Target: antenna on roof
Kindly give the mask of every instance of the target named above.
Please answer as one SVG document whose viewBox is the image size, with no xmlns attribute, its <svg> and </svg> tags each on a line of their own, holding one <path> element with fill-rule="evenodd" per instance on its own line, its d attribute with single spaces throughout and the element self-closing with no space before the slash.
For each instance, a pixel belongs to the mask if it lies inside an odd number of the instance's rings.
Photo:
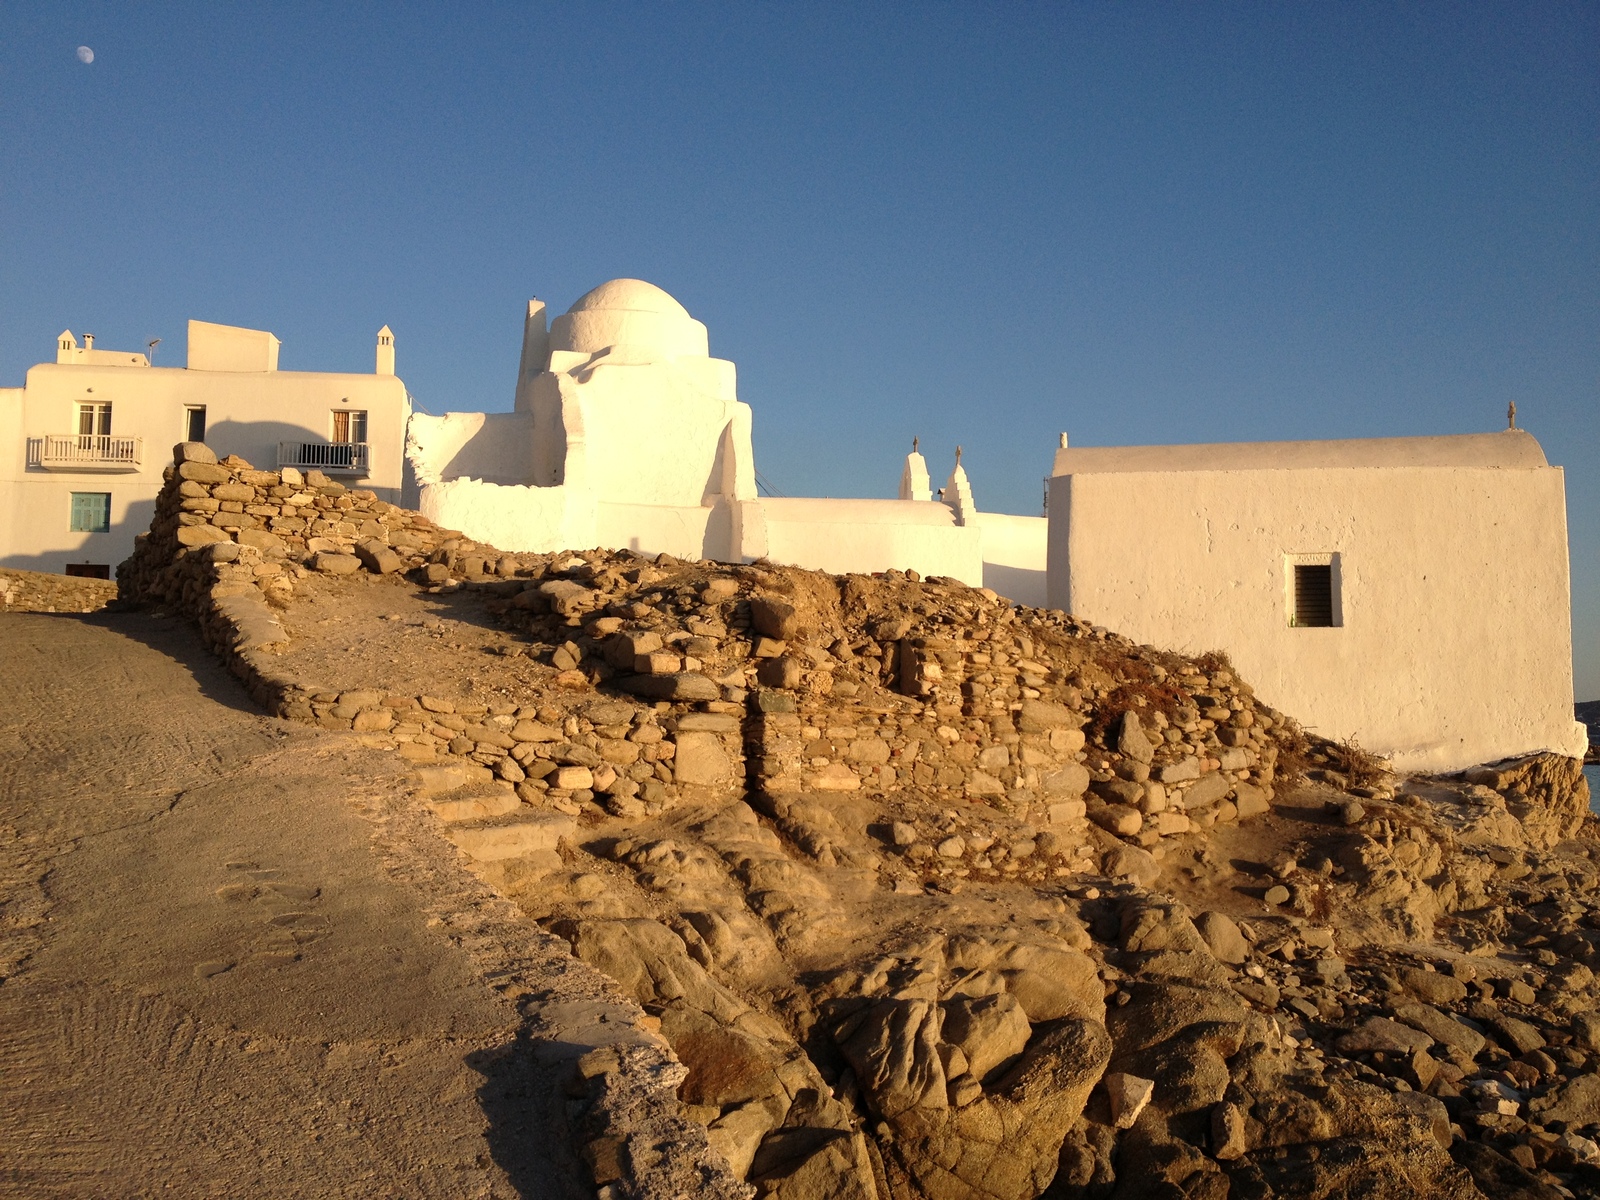
<svg viewBox="0 0 1600 1200">
<path fill-rule="evenodd" d="M 1516 414 L 1517 408 L 1514 400 L 1509 403 L 1507 412 L 1508 424 L 1508 429 L 1512 430 L 1516 429 Z"/>
<path fill-rule="evenodd" d="M 149 352 L 149 363 L 153 365 L 155 357 L 156 349 L 162 341 L 159 337 L 149 341 L 147 345 Z"/>
</svg>

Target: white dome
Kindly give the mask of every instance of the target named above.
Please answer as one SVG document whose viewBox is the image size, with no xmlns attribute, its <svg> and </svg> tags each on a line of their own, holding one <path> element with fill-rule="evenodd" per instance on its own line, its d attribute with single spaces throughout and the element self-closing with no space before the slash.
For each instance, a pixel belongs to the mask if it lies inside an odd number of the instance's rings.
<svg viewBox="0 0 1600 1200">
<path fill-rule="evenodd" d="M 646 281 L 621 277 L 602 284 L 583 295 L 569 308 L 568 313 L 598 310 L 621 310 L 658 313 L 682 318 L 689 318 L 687 310 L 673 297 L 663 289 Z"/>
<path fill-rule="evenodd" d="M 607 282 L 581 296 L 564 315 L 555 318 L 550 327 L 551 351 L 569 351 L 592 355 L 608 349 L 624 348 L 635 361 L 662 361 L 691 356 L 706 357 L 710 353 L 705 325 L 693 319 L 682 305 L 663 289 L 642 280 L 623 278 Z"/>
</svg>

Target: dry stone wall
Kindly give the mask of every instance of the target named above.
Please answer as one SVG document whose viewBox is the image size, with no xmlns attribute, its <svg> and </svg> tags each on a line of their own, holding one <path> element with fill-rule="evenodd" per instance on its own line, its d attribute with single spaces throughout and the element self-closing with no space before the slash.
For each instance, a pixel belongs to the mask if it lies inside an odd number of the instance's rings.
<svg viewBox="0 0 1600 1200">
<path fill-rule="evenodd" d="M 83 613 L 99 611 L 117 597 L 117 585 L 112 581 L 10 569 L 0 569 L 0 611 Z"/>
</svg>

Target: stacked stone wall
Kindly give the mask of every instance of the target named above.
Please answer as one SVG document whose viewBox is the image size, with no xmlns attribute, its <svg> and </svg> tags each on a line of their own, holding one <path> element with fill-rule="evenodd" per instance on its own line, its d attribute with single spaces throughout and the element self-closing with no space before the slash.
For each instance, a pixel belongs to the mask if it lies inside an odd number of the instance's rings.
<svg viewBox="0 0 1600 1200">
<path fill-rule="evenodd" d="M 83 613 L 98 611 L 117 597 L 117 585 L 111 581 L 38 572 L 4 569 L 0 571 L 0 611 Z"/>
</svg>

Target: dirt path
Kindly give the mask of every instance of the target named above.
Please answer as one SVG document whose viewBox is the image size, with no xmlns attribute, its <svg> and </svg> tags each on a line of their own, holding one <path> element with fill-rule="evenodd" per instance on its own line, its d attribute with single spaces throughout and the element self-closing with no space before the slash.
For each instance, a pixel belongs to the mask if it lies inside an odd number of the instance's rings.
<svg viewBox="0 0 1600 1200">
<path fill-rule="evenodd" d="M 0 1087 L 0 1196 L 574 1196 L 591 1192 L 560 1131 L 556 1069 L 538 1064 L 514 1003 L 484 981 L 483 957 L 470 952 L 472 913 L 443 910 L 431 877 L 457 885 L 449 859 L 398 865 L 382 834 L 385 785 L 393 786 L 394 758 L 261 716 L 184 626 L 144 614 L 70 616 L 0 615 Z"/>
</svg>

